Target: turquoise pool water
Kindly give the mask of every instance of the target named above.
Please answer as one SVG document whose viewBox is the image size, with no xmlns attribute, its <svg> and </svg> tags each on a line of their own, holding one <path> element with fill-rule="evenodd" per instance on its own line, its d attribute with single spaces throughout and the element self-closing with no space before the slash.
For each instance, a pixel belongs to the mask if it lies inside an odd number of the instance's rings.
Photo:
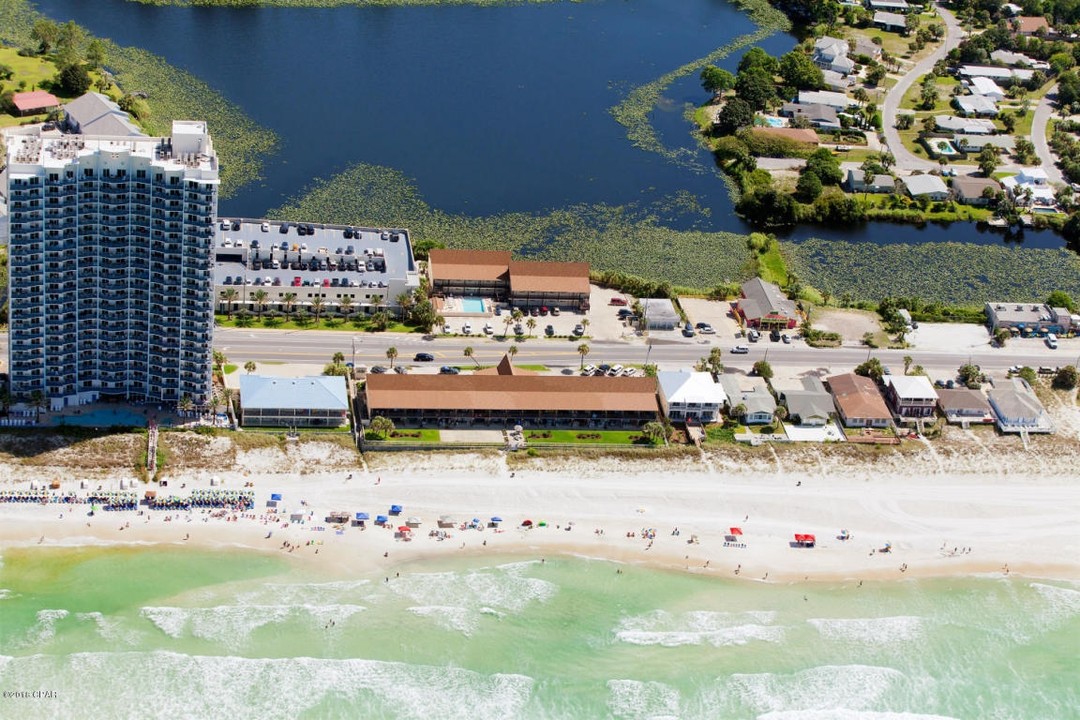
<svg viewBox="0 0 1080 720">
<path fill-rule="evenodd" d="M 769 127 L 786 127 L 786 120 L 782 118 L 771 116 L 767 116 L 763 118 Z"/>
<path fill-rule="evenodd" d="M 93 427 L 124 426 L 144 427 L 148 424 L 146 416 L 123 408 L 116 409 L 97 409 L 89 411 L 84 410 L 81 414 L 56 418 L 55 425 L 72 425 Z"/>
<path fill-rule="evenodd" d="M 482 313 L 487 312 L 482 298 L 467 297 L 462 299 L 462 307 L 464 312 L 471 313 Z"/>
</svg>

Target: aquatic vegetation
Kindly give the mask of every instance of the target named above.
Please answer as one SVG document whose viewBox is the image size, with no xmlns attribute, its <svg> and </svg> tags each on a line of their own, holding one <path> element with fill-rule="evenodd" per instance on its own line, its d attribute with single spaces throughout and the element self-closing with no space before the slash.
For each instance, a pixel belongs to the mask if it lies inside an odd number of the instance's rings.
<svg viewBox="0 0 1080 720">
<path fill-rule="evenodd" d="M 514 213 L 484 217 L 471 217 L 446 213 L 426 205 L 413 184 L 399 171 L 361 163 L 328 180 L 320 180 L 299 197 L 268 214 L 272 218 L 410 228 L 414 241 L 439 240 L 451 247 L 479 249 L 510 249 L 518 255 L 541 259 L 589 262 L 594 270 L 622 272 L 683 286 L 707 288 L 722 282 L 744 278 L 748 252 L 744 237 L 735 233 L 672 229 L 664 224 L 702 212 L 688 192 L 648 206 L 577 205 L 540 214 Z"/>
<path fill-rule="evenodd" d="M 674 162 L 703 171 L 692 150 L 685 148 L 671 149 L 663 145 L 649 117 L 659 102 L 664 91 L 676 80 L 700 71 L 705 65 L 715 63 L 734 52 L 762 40 L 779 31 L 785 31 L 791 28 L 790 20 L 781 12 L 772 7 L 766 0 L 736 0 L 736 4 L 741 7 L 758 27 L 758 31 L 742 35 L 705 56 L 685 64 L 650 82 L 632 89 L 622 101 L 609 110 L 615 120 L 626 128 L 627 137 L 636 147 L 659 154 Z"/>
<path fill-rule="evenodd" d="M 812 239 L 804 242 L 782 244 L 790 268 L 805 282 L 836 297 L 845 295 L 858 300 L 879 300 L 885 297 L 916 297 L 956 305 L 980 305 L 990 298 L 1024 301 L 1042 301 L 1052 290 L 1062 290 L 1071 294 L 1080 293 L 1080 258 L 1065 249 L 1044 249 L 958 243 L 890 244 L 883 245 Z"/>
<path fill-rule="evenodd" d="M 161 58 L 142 49 L 120 46 L 106 40 L 107 67 L 113 74 L 117 84 L 127 92 L 145 92 L 152 117 L 144 124 L 151 134 L 167 134 L 172 120 L 197 118 L 208 121 L 222 168 L 220 194 L 225 198 L 238 188 L 258 178 L 263 156 L 272 151 L 277 141 L 276 136 L 247 117 L 242 110 L 193 75 L 170 65 Z M 0 0 L 0 41 L 20 47 L 33 45 L 30 34 L 33 23 L 43 17 L 25 0 Z"/>
</svg>

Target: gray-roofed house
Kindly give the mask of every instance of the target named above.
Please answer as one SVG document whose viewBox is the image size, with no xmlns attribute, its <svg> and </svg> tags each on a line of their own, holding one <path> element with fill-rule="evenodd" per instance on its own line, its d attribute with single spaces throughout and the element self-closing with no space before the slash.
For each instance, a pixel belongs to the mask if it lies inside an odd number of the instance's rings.
<svg viewBox="0 0 1080 720">
<path fill-rule="evenodd" d="M 854 79 L 847 77 L 843 74 L 829 69 L 822 69 L 823 82 L 826 88 L 836 91 L 841 92 L 845 91 L 854 84 Z"/>
<path fill-rule="evenodd" d="M 980 391 L 967 388 L 938 389 L 938 406 L 948 422 L 965 426 L 972 424 L 988 424 L 994 422 L 994 416 L 986 396 Z"/>
<path fill-rule="evenodd" d="M 821 128 L 842 128 L 836 109 L 829 106 L 817 103 L 806 104 L 790 103 L 784 103 L 781 108 L 779 114 L 785 117 L 805 117 L 813 126 Z"/>
<path fill-rule="evenodd" d="M 799 319 L 795 302 L 785 296 L 778 286 L 764 281 L 759 278 L 754 278 L 741 285 L 742 298 L 737 302 L 737 311 L 749 327 L 769 329 L 791 329 L 797 326 Z"/>
<path fill-rule="evenodd" d="M 882 54 L 882 47 L 864 38 L 861 37 L 856 39 L 855 45 L 853 53 L 856 57 L 863 56 L 869 57 L 872 60 L 879 60 Z"/>
<path fill-rule="evenodd" d="M 965 65 L 960 68 L 960 75 L 964 77 L 987 77 L 1006 82 L 1014 81 L 1019 82 L 1025 82 L 1032 79 L 1035 70 L 1024 68 L 1005 68 L 992 66 L 970 65 Z"/>
<path fill-rule="evenodd" d="M 788 391 L 781 393 L 780 400 L 787 407 L 789 421 L 799 426 L 808 427 L 821 427 L 827 424 L 835 408 L 832 395 L 827 391 L 821 380 L 815 377 L 802 378 L 803 390 Z"/>
<path fill-rule="evenodd" d="M 870 10 L 877 11 L 877 10 L 890 11 L 905 13 L 910 11 L 910 6 L 906 0 L 866 0 Z"/>
<path fill-rule="evenodd" d="M 953 179 L 952 189 L 958 201 L 962 203 L 977 206 L 984 206 L 989 204 L 990 200 L 984 194 L 988 188 L 995 193 L 1001 192 L 1001 185 L 993 179 L 968 176 L 958 176 Z"/>
<path fill-rule="evenodd" d="M 797 101 L 799 105 L 820 104 L 825 105 L 839 111 L 844 110 L 856 102 L 844 94 L 831 91 L 812 91 L 804 90 L 799 92 Z"/>
<path fill-rule="evenodd" d="M 913 175 L 901 178 L 910 196 L 914 198 L 923 196 L 928 197 L 932 200 L 939 201 L 947 199 L 949 195 L 949 189 L 939 176 L 925 174 L 923 175 Z"/>
<path fill-rule="evenodd" d="M 776 408 L 776 402 L 763 380 L 746 376 L 724 375 L 720 377 L 720 382 L 727 396 L 727 401 L 730 415 L 737 406 L 742 405 L 746 411 L 741 420 L 746 425 L 759 425 L 768 424 L 772 422 Z"/>
<path fill-rule="evenodd" d="M 989 402 L 994 412 L 999 430 L 1004 433 L 1044 433 L 1053 432 L 1054 426 L 1043 406 L 1028 383 L 1018 376 L 996 385 L 989 393 Z"/>
<path fill-rule="evenodd" d="M 883 11 L 875 11 L 873 17 L 873 24 L 878 27 L 886 31 L 892 31 L 901 32 L 906 29 L 906 19 L 904 15 Z"/>
<path fill-rule="evenodd" d="M 849 46 L 846 40 L 826 36 L 824 36 L 814 41 L 813 60 L 820 67 L 829 69 L 836 59 L 846 57 L 849 49 Z"/>
<path fill-rule="evenodd" d="M 721 411 L 727 400 L 727 396 L 723 387 L 715 381 L 711 373 L 682 371 L 665 371 L 657 373 L 657 382 L 659 386 L 661 407 L 667 417 L 673 421 L 695 420 L 701 423 L 710 423 L 719 422 L 721 418 Z"/>
<path fill-rule="evenodd" d="M 242 410 L 242 425 L 250 427 L 318 427 L 334 428 L 347 426 L 349 403 L 345 377 L 339 376 L 275 377 L 243 374 L 240 378 L 240 403 Z"/>
<path fill-rule="evenodd" d="M 935 115 L 934 119 L 938 129 L 942 131 L 960 133 L 989 135 L 994 133 L 997 129 L 991 120 L 983 118 L 970 118 L 947 115 Z"/>
<path fill-rule="evenodd" d="M 955 106 L 958 110 L 966 115 L 980 117 L 995 117 L 998 113 L 998 108 L 996 103 L 991 97 L 977 94 L 962 96 L 955 97 L 953 101 Z"/>
<path fill-rule="evenodd" d="M 1013 151 L 1015 147 L 1015 141 L 1013 137 L 1009 135 L 976 135 L 961 133 L 956 133 L 953 138 L 955 144 L 960 150 L 977 152 L 986 146 L 991 146 L 996 147 L 1001 151 Z"/>
<path fill-rule="evenodd" d="M 649 330 L 674 330 L 681 320 L 671 300 L 667 298 L 645 298 L 640 301 L 642 305 L 645 328 Z"/>
<path fill-rule="evenodd" d="M 63 106 L 65 113 L 64 128 L 67 132 L 88 135 L 97 135 L 117 137 L 142 136 L 141 130 L 132 122 L 129 114 L 120 109 L 118 105 L 106 96 L 96 92 L 89 92 Z"/>
<path fill-rule="evenodd" d="M 861 169 L 857 170 L 852 169 L 847 172 L 846 184 L 850 192 L 885 193 L 891 193 L 895 192 L 895 180 L 891 175 L 885 174 L 876 174 L 871 177 L 869 182 L 866 181 L 865 174 Z"/>
</svg>

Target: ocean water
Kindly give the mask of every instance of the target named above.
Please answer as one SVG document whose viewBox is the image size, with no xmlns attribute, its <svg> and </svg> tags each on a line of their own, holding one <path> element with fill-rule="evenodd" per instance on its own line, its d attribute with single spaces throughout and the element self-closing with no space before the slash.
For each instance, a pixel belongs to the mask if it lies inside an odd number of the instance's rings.
<svg viewBox="0 0 1080 720">
<path fill-rule="evenodd" d="M 55 697 L 2 699 L 0 716 L 21 718 L 470 718 L 732 718 L 878 720 L 1080 718 L 1080 587 L 1020 578 L 921 580 L 872 583 L 770 585 L 667 572 L 573 558 L 548 558 L 546 562 L 488 558 L 402 566 L 389 576 L 327 580 L 281 558 L 243 553 L 101 548 L 10 550 L 0 566 L 0 691 L 54 691 Z"/>
</svg>

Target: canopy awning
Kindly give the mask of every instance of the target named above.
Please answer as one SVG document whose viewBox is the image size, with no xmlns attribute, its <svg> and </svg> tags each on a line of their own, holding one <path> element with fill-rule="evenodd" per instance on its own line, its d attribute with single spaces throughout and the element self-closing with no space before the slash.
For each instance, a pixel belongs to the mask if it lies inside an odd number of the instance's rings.
<svg viewBox="0 0 1080 720">
<path fill-rule="evenodd" d="M 796 543 L 807 544 L 812 544 L 816 543 L 816 537 L 812 534 L 795 534 L 794 536 Z"/>
<path fill-rule="evenodd" d="M 404 525 L 397 527 L 398 531 L 403 533 L 407 533 L 411 532 L 412 529 L 409 527 Z"/>
<path fill-rule="evenodd" d="M 743 535 L 743 531 L 738 527 L 731 527 L 729 530 L 730 534 L 734 536 L 739 536 Z"/>
<path fill-rule="evenodd" d="M 499 523 L 503 522 L 503 518 L 496 516 L 494 516 L 490 518 L 490 522 L 495 523 Z"/>
<path fill-rule="evenodd" d="M 533 521 L 529 520 L 531 519 L 527 519 L 522 522 L 522 526 L 530 527 L 533 525 Z"/>
<path fill-rule="evenodd" d="M 381 524 L 385 524 L 388 520 L 387 516 L 383 515 L 378 515 L 376 518 L 376 522 Z"/>
<path fill-rule="evenodd" d="M 367 512 L 358 512 L 355 516 L 355 520 L 368 520 L 371 518 Z"/>
<path fill-rule="evenodd" d="M 400 514 L 403 509 L 401 505 L 391 505 L 390 510 L 390 514 Z"/>
<path fill-rule="evenodd" d="M 272 493 L 270 499 L 274 501 L 281 501 L 282 499 L 282 494 L 278 493 Z"/>
</svg>

